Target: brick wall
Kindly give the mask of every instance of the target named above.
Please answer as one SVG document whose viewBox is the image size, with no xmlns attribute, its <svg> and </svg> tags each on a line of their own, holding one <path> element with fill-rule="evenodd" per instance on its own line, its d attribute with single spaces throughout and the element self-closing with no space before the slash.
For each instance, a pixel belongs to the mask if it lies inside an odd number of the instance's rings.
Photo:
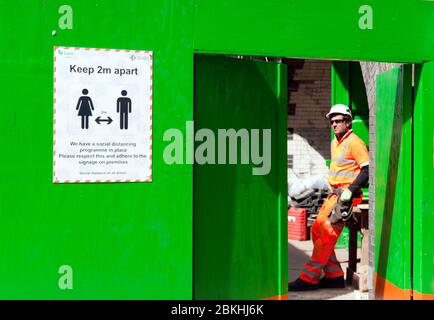
<svg viewBox="0 0 434 320">
<path fill-rule="evenodd" d="M 331 98 L 331 61 L 285 59 L 282 61 L 288 65 L 288 169 L 288 182 L 290 186 L 294 178 L 294 174 L 300 178 L 308 177 L 313 175 L 326 174 L 328 171 L 325 160 L 330 158 L 330 130 L 327 122 L 324 116 L 329 111 Z"/>
</svg>

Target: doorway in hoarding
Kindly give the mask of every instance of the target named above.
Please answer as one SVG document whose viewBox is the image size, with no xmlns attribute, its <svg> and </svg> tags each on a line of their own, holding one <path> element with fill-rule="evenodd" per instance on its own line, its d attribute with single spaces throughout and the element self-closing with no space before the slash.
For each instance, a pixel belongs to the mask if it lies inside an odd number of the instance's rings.
<svg viewBox="0 0 434 320">
<path fill-rule="evenodd" d="M 348 105 L 353 113 L 352 130 L 363 140 L 370 150 L 370 185 L 363 190 L 364 201 L 359 205 L 359 229 L 342 233 L 336 245 L 337 250 L 343 251 L 339 258 L 346 274 L 347 288 L 354 298 L 411 298 L 413 260 L 419 258 L 413 247 L 413 205 L 412 169 L 413 145 L 412 112 L 417 89 L 412 91 L 414 71 L 411 65 L 367 62 L 293 59 L 245 56 L 195 55 L 195 132 L 208 128 L 217 133 L 219 129 L 234 129 L 235 141 L 249 139 L 248 147 L 237 151 L 237 158 L 241 159 L 246 153 L 252 155 L 253 129 L 259 130 L 258 156 L 263 152 L 264 130 L 270 129 L 270 170 L 264 175 L 252 175 L 252 169 L 259 164 L 254 162 L 238 163 L 194 165 L 194 285 L 196 298 L 287 298 L 287 282 L 293 280 L 311 254 L 310 229 L 325 195 L 321 189 L 321 176 L 325 177 L 329 163 L 329 143 L 333 136 L 323 116 L 331 105 L 341 103 Z M 304 208 L 305 235 L 297 235 L 305 241 L 290 240 L 288 209 L 292 207 Z M 404 272 L 394 272 L 390 265 L 399 265 Z M 306 298 L 310 296 L 288 295 L 292 299 Z M 195 145 L 203 145 L 206 134 Z M 333 298 L 322 291 L 321 298 Z M 391 250 L 400 254 L 390 255 Z M 355 296 L 353 288 L 359 289 Z"/>
</svg>

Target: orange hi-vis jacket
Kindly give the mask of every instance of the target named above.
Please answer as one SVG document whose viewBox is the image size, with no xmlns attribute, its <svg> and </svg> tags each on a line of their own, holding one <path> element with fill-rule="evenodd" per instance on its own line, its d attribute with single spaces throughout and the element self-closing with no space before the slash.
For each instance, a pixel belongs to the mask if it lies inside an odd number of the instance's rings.
<svg viewBox="0 0 434 320">
<path fill-rule="evenodd" d="M 334 138 L 331 144 L 331 160 L 328 181 L 333 188 L 346 188 L 353 182 L 360 172 L 361 168 L 369 164 L 369 154 L 366 145 L 358 136 L 354 134 L 352 130 L 349 130 L 339 142 Z"/>
</svg>

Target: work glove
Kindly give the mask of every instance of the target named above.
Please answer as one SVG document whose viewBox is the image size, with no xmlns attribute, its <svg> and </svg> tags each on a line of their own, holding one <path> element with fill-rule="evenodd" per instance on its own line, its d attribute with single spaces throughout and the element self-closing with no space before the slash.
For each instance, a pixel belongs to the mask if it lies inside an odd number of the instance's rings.
<svg viewBox="0 0 434 320">
<path fill-rule="evenodd" d="M 350 201 L 352 197 L 352 193 L 349 189 L 345 189 L 342 193 L 340 197 L 340 200 L 343 202 L 348 202 Z"/>
</svg>

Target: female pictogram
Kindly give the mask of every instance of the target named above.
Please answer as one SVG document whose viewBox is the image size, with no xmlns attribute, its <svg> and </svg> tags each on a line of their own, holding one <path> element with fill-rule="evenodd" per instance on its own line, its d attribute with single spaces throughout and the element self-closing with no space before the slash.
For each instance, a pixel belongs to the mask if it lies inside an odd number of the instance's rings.
<svg viewBox="0 0 434 320">
<path fill-rule="evenodd" d="M 78 110 L 78 116 L 81 116 L 81 128 L 84 129 L 88 129 L 89 127 L 89 116 L 92 116 L 92 110 L 94 110 L 94 107 L 91 98 L 87 96 L 88 92 L 88 90 L 83 88 L 82 92 L 83 96 L 80 97 L 77 104 L 76 110 Z"/>
</svg>

